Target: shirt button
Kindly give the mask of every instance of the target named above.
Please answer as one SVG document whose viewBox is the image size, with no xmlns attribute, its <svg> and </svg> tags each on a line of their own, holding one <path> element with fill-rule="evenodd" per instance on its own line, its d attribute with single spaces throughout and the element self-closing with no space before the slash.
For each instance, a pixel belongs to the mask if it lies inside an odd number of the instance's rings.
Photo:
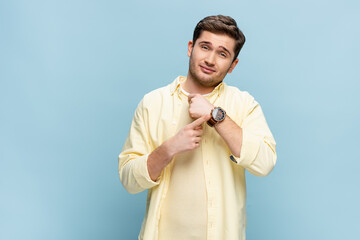
<svg viewBox="0 0 360 240">
<path fill-rule="evenodd" d="M 238 163 L 237 162 L 233 155 L 230 155 L 231 162 L 232 160 L 234 163 Z"/>
</svg>

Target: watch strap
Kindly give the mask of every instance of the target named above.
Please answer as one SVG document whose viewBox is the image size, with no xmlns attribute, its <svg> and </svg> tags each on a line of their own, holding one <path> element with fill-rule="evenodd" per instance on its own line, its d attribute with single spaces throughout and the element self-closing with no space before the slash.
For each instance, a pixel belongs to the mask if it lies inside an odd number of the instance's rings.
<svg viewBox="0 0 360 240">
<path fill-rule="evenodd" d="M 213 127 L 217 122 L 212 116 L 211 117 L 207 122 L 207 124 L 211 127 Z"/>
</svg>

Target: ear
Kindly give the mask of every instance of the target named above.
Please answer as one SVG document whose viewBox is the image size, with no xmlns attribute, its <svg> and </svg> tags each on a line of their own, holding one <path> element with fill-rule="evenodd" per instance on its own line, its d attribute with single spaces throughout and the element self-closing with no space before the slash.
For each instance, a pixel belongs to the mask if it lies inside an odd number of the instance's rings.
<svg viewBox="0 0 360 240">
<path fill-rule="evenodd" d="M 238 57 L 237 59 L 236 57 L 235 62 L 234 60 L 230 67 L 228 71 L 228 73 L 231 73 L 239 61 Z"/>
<path fill-rule="evenodd" d="M 193 47 L 193 42 L 191 39 L 188 43 L 188 53 L 187 54 L 189 58 L 191 55 L 191 54 Z"/>
</svg>

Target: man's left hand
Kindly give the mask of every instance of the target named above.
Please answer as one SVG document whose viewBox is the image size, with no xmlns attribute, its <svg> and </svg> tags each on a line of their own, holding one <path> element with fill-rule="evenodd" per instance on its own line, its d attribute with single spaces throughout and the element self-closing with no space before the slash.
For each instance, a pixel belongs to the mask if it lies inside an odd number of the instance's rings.
<svg viewBox="0 0 360 240">
<path fill-rule="evenodd" d="M 214 107 L 205 97 L 199 94 L 190 94 L 188 95 L 189 109 L 189 114 L 191 118 L 196 119 L 197 119 L 203 116 L 204 115 L 209 115 Z"/>
</svg>

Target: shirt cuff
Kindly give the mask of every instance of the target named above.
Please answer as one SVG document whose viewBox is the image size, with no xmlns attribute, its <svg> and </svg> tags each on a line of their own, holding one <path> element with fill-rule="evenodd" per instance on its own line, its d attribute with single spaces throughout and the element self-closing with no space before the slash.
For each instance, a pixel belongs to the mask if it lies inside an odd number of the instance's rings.
<svg viewBox="0 0 360 240">
<path fill-rule="evenodd" d="M 231 160 L 236 163 L 246 168 L 250 167 L 257 155 L 260 147 L 261 141 L 258 136 L 256 136 L 252 134 L 245 129 L 243 129 L 243 139 L 241 148 L 240 157 L 236 157 L 232 155 L 230 157 Z"/>
<path fill-rule="evenodd" d="M 143 188 L 149 189 L 159 184 L 160 177 L 158 177 L 156 181 L 153 181 L 150 176 L 148 170 L 147 165 L 147 161 L 149 154 L 146 154 L 132 161 L 137 161 L 136 163 L 137 169 L 134 173 L 135 177 L 135 179 L 137 179 L 138 184 Z"/>
</svg>

